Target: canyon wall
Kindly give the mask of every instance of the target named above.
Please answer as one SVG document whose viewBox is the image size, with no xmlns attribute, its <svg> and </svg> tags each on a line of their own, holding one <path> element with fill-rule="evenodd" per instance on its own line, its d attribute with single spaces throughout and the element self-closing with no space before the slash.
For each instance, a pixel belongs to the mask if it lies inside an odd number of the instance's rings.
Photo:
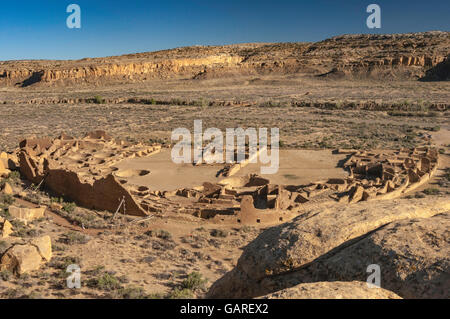
<svg viewBox="0 0 450 319">
<path fill-rule="evenodd" d="M 406 77 L 416 79 L 425 76 L 426 72 L 444 61 L 448 54 L 450 46 L 450 32 L 434 32 L 388 35 L 344 35 L 314 43 L 245 44 L 224 46 L 199 46 L 145 53 L 131 54 L 123 56 L 64 61 L 10 61 L 0 62 L 0 86 L 19 86 L 24 87 L 37 84 L 53 85 L 83 83 L 93 83 L 104 81 L 115 81 L 130 82 L 157 79 L 186 78 L 203 79 L 239 75 L 264 74 L 301 74 L 315 76 L 323 76 Z"/>
</svg>

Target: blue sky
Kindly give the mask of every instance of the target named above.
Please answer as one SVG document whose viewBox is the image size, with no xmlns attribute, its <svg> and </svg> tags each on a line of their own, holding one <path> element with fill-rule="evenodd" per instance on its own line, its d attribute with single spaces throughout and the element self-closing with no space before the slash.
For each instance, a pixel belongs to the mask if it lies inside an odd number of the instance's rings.
<svg viewBox="0 0 450 319">
<path fill-rule="evenodd" d="M 3 1 L 0 10 L 0 60 L 25 59 L 77 59 L 87 57 L 107 56 L 149 51 L 192 45 L 216 45 L 249 42 L 289 42 L 318 41 L 336 35 L 348 33 L 399 33 L 435 30 L 450 31 L 450 1 L 446 0 L 409 1 L 401 0 L 291 0 L 268 1 L 264 0 L 230 0 L 226 1 L 202 0 L 167 0 L 163 1 L 135 0 L 118 1 L 110 0 L 35 0 L 33 1 Z M 373 2 L 381 6 L 382 29 L 367 29 L 365 22 L 367 17 L 366 6 Z M 68 29 L 66 25 L 67 16 L 66 7 L 73 2 L 81 7 L 82 29 Z"/>
</svg>

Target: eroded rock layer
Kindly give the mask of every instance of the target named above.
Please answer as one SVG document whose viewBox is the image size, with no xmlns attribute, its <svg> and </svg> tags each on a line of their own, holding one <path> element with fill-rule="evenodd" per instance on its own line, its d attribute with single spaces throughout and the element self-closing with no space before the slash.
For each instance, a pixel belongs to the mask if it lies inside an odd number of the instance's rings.
<svg viewBox="0 0 450 319">
<path fill-rule="evenodd" d="M 407 77 L 416 79 L 425 75 L 425 71 L 442 62 L 448 54 L 449 32 L 425 32 L 423 33 L 384 35 L 344 35 L 313 43 L 246 44 L 223 46 L 196 46 L 155 52 L 132 54 L 116 57 L 88 59 L 73 61 L 14 61 L 0 62 L 0 85 L 6 86 L 15 85 L 24 87 L 38 83 L 48 85 L 87 83 L 97 83 L 103 81 L 136 82 L 154 79 L 183 78 L 205 79 L 234 75 L 269 74 L 290 74 L 294 73 L 336 78 L 352 75 L 376 77 Z"/>
</svg>

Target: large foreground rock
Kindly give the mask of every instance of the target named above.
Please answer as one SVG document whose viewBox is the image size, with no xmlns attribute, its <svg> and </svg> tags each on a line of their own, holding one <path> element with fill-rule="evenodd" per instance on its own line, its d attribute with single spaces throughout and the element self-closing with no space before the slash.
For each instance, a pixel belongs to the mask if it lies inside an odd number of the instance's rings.
<svg viewBox="0 0 450 319">
<path fill-rule="evenodd" d="M 366 280 L 368 275 L 366 271 L 369 264 L 376 264 L 380 266 L 381 280 L 381 287 L 395 292 L 404 298 L 450 298 L 450 212 L 427 218 L 404 220 L 392 223 L 380 229 L 354 244 L 338 252 L 332 256 L 314 263 L 304 271 L 315 275 L 316 278 L 332 280 Z"/>
<path fill-rule="evenodd" d="M 361 263 L 357 276 L 335 277 L 330 276 L 318 265 L 320 260 L 325 260 L 349 247 L 354 245 L 366 237 L 377 234 L 387 225 L 396 221 L 420 218 L 428 218 L 438 214 L 450 211 L 450 198 L 430 198 L 388 201 L 379 203 L 363 202 L 352 205 L 340 205 L 310 211 L 298 217 L 291 222 L 268 229 L 246 247 L 235 268 L 213 284 L 208 294 L 209 298 L 240 298 L 261 296 L 287 287 L 291 287 L 303 282 L 337 280 L 351 281 L 353 280 L 366 281 L 368 275 L 366 271 L 368 265 L 377 263 L 387 239 L 378 243 L 378 249 L 361 250 L 359 256 L 365 255 L 365 259 L 349 255 L 345 257 L 348 262 Z M 411 258 L 417 258 L 416 268 L 410 270 L 412 274 L 418 272 L 422 253 L 409 243 L 405 236 L 416 236 L 412 229 L 405 229 L 400 237 L 388 243 L 397 246 L 397 252 L 401 255 L 404 244 L 412 247 Z M 445 233 L 439 224 L 443 221 L 432 219 L 428 228 L 423 228 L 423 235 Z M 419 292 L 415 294 L 388 288 L 402 296 L 429 296 Z M 443 249 L 434 254 L 436 260 L 445 261 L 447 256 Z M 388 249 L 389 258 L 395 258 L 396 250 Z M 403 278 L 402 284 L 412 284 L 411 278 Z M 382 266 L 382 273 L 389 267 Z M 432 250 L 431 246 L 424 251 Z"/>
<path fill-rule="evenodd" d="M 261 297 L 263 299 L 400 299 L 402 298 L 390 291 L 380 288 L 369 288 L 365 282 L 352 281 L 354 282 L 327 282 L 305 283 L 278 291 Z"/>
<path fill-rule="evenodd" d="M 0 260 L 0 271 L 9 271 L 19 275 L 39 269 L 43 263 L 50 261 L 52 255 L 51 240 L 49 236 L 45 236 L 31 240 L 28 244 L 16 244 L 9 248 L 3 255 Z"/>
</svg>

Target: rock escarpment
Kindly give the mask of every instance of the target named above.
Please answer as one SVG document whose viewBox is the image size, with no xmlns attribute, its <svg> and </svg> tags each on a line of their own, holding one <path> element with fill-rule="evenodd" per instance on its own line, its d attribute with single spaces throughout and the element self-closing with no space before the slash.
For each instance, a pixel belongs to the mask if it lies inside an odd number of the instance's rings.
<svg viewBox="0 0 450 319">
<path fill-rule="evenodd" d="M 426 71 L 442 62 L 448 54 L 450 43 L 450 32 L 437 32 L 385 35 L 344 35 L 314 43 L 245 44 L 222 46 L 198 46 L 104 58 L 85 59 L 73 61 L 12 61 L 0 62 L 0 86 L 20 86 L 24 87 L 40 83 L 46 85 L 70 85 L 79 83 L 126 82 L 146 81 L 153 79 L 189 78 L 203 79 L 237 75 L 278 74 L 298 74 L 314 76 L 338 77 L 349 76 L 385 78 L 407 77 L 416 79 L 424 76 Z"/>
</svg>

